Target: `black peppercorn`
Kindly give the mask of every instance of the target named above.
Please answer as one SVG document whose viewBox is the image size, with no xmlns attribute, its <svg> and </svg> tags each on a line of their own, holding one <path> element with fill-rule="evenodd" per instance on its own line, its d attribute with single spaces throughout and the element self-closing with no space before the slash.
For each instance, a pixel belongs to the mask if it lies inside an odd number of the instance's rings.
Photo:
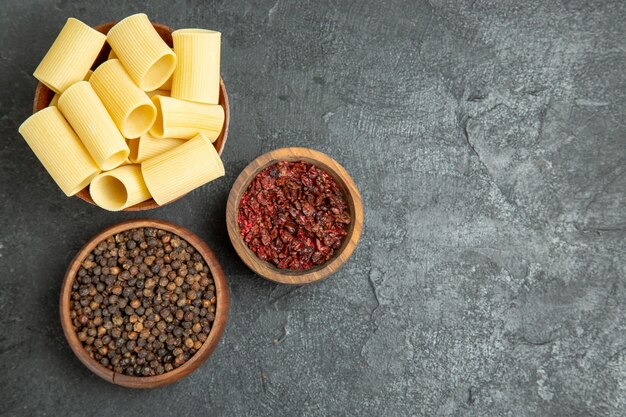
<svg viewBox="0 0 626 417">
<path fill-rule="evenodd" d="M 208 267 L 203 259 L 188 242 L 166 231 L 151 228 L 124 231 L 99 243 L 83 262 L 72 287 L 70 316 L 79 340 L 92 357 L 102 365 L 118 373 L 137 376 L 161 375 L 182 365 L 198 351 L 207 338 L 214 315 L 216 302 L 215 287 Z"/>
</svg>

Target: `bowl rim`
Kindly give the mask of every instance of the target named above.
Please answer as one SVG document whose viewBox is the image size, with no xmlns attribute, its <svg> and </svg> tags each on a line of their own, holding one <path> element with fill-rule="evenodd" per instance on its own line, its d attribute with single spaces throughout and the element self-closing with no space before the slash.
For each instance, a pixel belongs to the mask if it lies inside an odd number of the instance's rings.
<svg viewBox="0 0 626 417">
<path fill-rule="evenodd" d="M 60 295 L 59 310 L 62 328 L 65 337 L 73 352 L 88 369 L 98 376 L 111 383 L 130 388 L 154 388 L 175 382 L 195 371 L 211 354 L 217 346 L 223 334 L 228 319 L 229 301 L 229 293 L 225 275 L 219 262 L 213 251 L 196 235 L 187 229 L 174 223 L 163 220 L 147 218 L 143 219 L 132 219 L 114 224 L 102 230 L 87 241 L 70 262 L 63 279 Z M 211 272 L 216 290 L 217 305 L 214 322 L 207 339 L 202 346 L 187 362 L 175 369 L 157 376 L 143 377 L 130 376 L 117 373 L 105 367 L 89 356 L 79 340 L 72 323 L 70 316 L 70 297 L 74 280 L 82 262 L 91 251 L 105 238 L 125 230 L 150 227 L 162 229 L 177 235 L 185 240 L 195 248 L 205 260 Z"/>
<path fill-rule="evenodd" d="M 336 272 L 347 261 L 354 251 L 358 243 L 362 232 L 364 215 L 361 196 L 353 180 L 342 165 L 326 154 L 309 148 L 297 147 L 288 147 L 270 151 L 256 158 L 245 167 L 234 182 L 227 201 L 226 220 L 229 237 L 238 255 L 247 266 L 263 278 L 282 284 L 299 285 L 307 284 L 323 280 Z M 263 169 L 282 160 L 295 161 L 303 161 L 317 166 L 329 174 L 338 184 L 342 190 L 350 208 L 351 222 L 347 235 L 343 240 L 341 247 L 336 251 L 332 258 L 323 264 L 308 270 L 300 271 L 285 269 L 280 269 L 266 261 L 260 260 L 242 239 L 237 219 L 240 200 L 255 176 Z"/>
<path fill-rule="evenodd" d="M 224 122 L 222 131 L 218 137 L 212 144 L 220 144 L 216 149 L 221 156 L 228 138 L 230 119 L 230 111 L 229 100 L 227 90 L 222 77 L 220 77 L 220 100 L 219 104 L 224 108 Z M 54 94 L 52 90 L 43 83 L 38 81 L 35 91 L 33 102 L 33 114 L 47 107 Z M 168 202 L 162 205 L 157 204 L 152 198 L 121 210 L 122 211 L 140 211 L 149 210 L 165 206 L 174 202 L 188 194 L 186 194 L 176 199 Z M 97 206 L 91 197 L 88 190 L 89 185 L 77 192 L 74 196 L 92 205 Z M 164 24 L 155 22 L 151 22 L 153 26 L 159 34 L 164 33 L 168 33 L 170 37 L 175 30 Z M 105 35 L 118 21 L 109 21 L 92 27 Z M 111 47 L 106 42 L 96 61 L 97 63 L 102 56 L 106 56 Z M 44 106 L 42 98 L 48 96 L 50 100 L 43 100 L 47 102 Z"/>
</svg>

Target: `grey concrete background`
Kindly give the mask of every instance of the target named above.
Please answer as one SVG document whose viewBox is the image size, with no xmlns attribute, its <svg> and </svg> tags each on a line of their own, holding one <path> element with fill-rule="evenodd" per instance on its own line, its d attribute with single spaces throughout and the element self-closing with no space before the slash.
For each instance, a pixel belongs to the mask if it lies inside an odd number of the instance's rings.
<svg viewBox="0 0 626 417">
<path fill-rule="evenodd" d="M 1 116 L 0 357 L 0 410 L 4 415 L 97 416 L 143 415 L 306 416 L 624 416 L 626 405 L 626 5 L 623 1 L 516 0 L 344 1 L 149 1 L 64 1 L 2 0 L 0 30 Z M 109 213 L 62 195 L 17 133 L 17 126 L 29 115 L 35 82 L 31 74 L 67 17 L 74 16 L 94 25 L 139 11 L 173 27 L 204 27 L 223 31 L 223 73 L 230 95 L 233 115 L 225 157 L 227 176 L 162 209 L 140 214 Z M 91 235 L 114 222 L 143 215 L 171 220 L 195 231 L 216 251 L 227 274 L 232 298 L 229 324 L 218 350 L 196 373 L 174 385 L 153 391 L 134 391 L 110 385 L 89 373 L 74 357 L 62 336 L 57 311 L 60 281 L 72 255 Z M 360 188 L 365 203 L 365 230 L 359 247 L 346 267 L 324 283 L 298 288 L 275 285 L 252 274 L 237 257 L 229 243 L 224 220 L 226 197 L 235 178 L 249 161 L 268 150 L 293 145 L 308 146 L 330 154 L 347 168 Z"/>
</svg>

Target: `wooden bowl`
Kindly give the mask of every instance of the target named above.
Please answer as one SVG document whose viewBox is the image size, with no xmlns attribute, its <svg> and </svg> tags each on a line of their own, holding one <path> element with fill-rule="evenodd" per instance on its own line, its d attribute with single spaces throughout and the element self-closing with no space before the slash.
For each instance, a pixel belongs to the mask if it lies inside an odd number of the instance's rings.
<svg viewBox="0 0 626 417">
<path fill-rule="evenodd" d="M 62 285 L 60 299 L 60 317 L 64 334 L 73 352 L 84 365 L 94 373 L 109 382 L 119 385 L 132 388 L 154 388 L 172 383 L 186 376 L 198 368 L 210 355 L 216 347 L 223 333 L 227 321 L 229 302 L 228 288 L 223 270 L 212 250 L 197 236 L 183 227 L 166 221 L 153 219 L 136 219 L 122 222 L 104 229 L 88 241 L 76 255 L 70 264 L 65 275 Z M 70 301 L 73 283 L 82 262 L 101 241 L 112 235 L 129 229 L 147 227 L 162 229 L 180 236 L 196 249 L 206 262 L 211 272 L 216 289 L 217 305 L 214 322 L 207 339 L 202 346 L 189 360 L 179 367 L 171 371 L 157 376 L 143 377 L 130 376 L 117 373 L 105 367 L 89 356 L 79 340 L 72 323 L 70 316 Z"/>
<path fill-rule="evenodd" d="M 229 122 L 230 116 L 228 95 L 222 78 L 220 81 L 220 92 L 219 103 L 224 109 L 224 122 L 222 131 L 216 140 L 213 144 L 220 155 L 221 155 L 228 137 Z M 40 82 L 36 87 L 33 106 L 33 113 L 47 107 L 56 93 Z M 157 23 L 153 23 L 154 28 L 169 46 L 173 47 L 172 36 L 173 29 L 165 25 Z M 152 209 L 160 207 L 153 199 L 151 199 L 123 209 L 126 211 L 139 211 Z M 106 60 L 111 49 L 108 43 L 105 44 L 91 69 L 94 69 Z M 96 205 L 89 193 L 88 187 L 86 187 L 78 192 L 75 196 L 91 204 Z M 98 31 L 105 34 L 118 22 L 109 22 L 93 27 Z M 171 201 L 163 205 L 171 203 Z"/>
<path fill-rule="evenodd" d="M 236 251 L 245 264 L 255 272 L 266 279 L 283 284 L 301 285 L 323 280 L 337 271 L 348 259 L 355 249 L 360 237 L 363 225 L 363 208 L 360 194 L 354 182 L 345 169 L 333 159 L 323 153 L 307 148 L 290 147 L 271 151 L 253 160 L 240 174 L 231 189 L 227 203 L 226 219 L 229 236 Z M 330 260 L 323 264 L 311 269 L 301 271 L 297 270 L 281 269 L 268 262 L 259 259 L 256 255 L 247 245 L 242 238 L 237 220 L 240 200 L 246 191 L 250 183 L 261 170 L 283 160 L 290 161 L 302 161 L 315 165 L 325 171 L 338 183 L 346 198 L 352 221 L 341 246 Z"/>
</svg>

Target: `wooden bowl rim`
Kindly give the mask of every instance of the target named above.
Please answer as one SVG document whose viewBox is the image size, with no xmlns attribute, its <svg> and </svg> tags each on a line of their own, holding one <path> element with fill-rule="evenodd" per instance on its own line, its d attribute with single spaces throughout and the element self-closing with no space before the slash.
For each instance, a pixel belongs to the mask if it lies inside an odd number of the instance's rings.
<svg viewBox="0 0 626 417">
<path fill-rule="evenodd" d="M 220 103 L 224 109 L 224 122 L 222 131 L 214 143 L 219 143 L 219 148 L 215 147 L 219 155 L 221 156 L 227 141 L 230 121 L 230 115 L 229 100 L 226 88 L 222 77 L 220 77 Z M 153 198 L 126 208 L 121 211 L 140 211 L 149 210 L 165 206 L 174 202 L 185 196 L 186 194 L 178 198 L 162 205 L 158 205 Z M 34 95 L 33 108 L 33 114 L 47 106 L 39 106 L 40 97 L 45 91 L 46 95 L 51 90 L 41 82 L 38 82 Z M 77 193 L 74 196 L 90 204 L 97 206 L 90 195 L 87 186 Z M 105 35 L 118 21 L 111 21 L 92 27 Z M 169 32 L 170 34 L 175 31 L 170 27 L 161 23 L 151 22 L 157 31 Z M 106 43 L 104 47 L 109 47 Z"/>
<path fill-rule="evenodd" d="M 354 181 L 342 165 L 326 154 L 309 148 L 297 147 L 289 147 L 270 151 L 256 158 L 240 173 L 232 187 L 227 201 L 226 220 L 229 237 L 238 255 L 247 266 L 260 276 L 271 281 L 284 284 L 297 285 L 307 284 L 323 280 L 333 274 L 350 258 L 358 243 L 362 230 L 364 217 L 362 199 Z M 280 269 L 269 263 L 258 258 L 244 242 L 237 221 L 237 216 L 240 200 L 254 177 L 263 169 L 282 160 L 296 161 L 301 160 L 315 165 L 324 170 L 335 179 L 342 189 L 349 206 L 355 207 L 351 213 L 351 224 L 348 233 L 339 249 L 328 262 L 312 269 L 303 271 Z"/>
<path fill-rule="evenodd" d="M 214 252 L 195 234 L 183 227 L 167 221 L 158 219 L 133 219 L 111 225 L 95 235 L 80 249 L 71 262 L 65 274 L 61 288 L 59 308 L 62 327 L 65 337 L 74 353 L 78 358 L 90 371 L 109 382 L 129 388 L 154 388 L 175 382 L 195 371 L 211 354 L 217 346 L 223 334 L 228 319 L 229 301 L 228 287 L 224 273 Z M 175 234 L 184 239 L 197 250 L 207 263 L 211 272 L 216 289 L 217 305 L 213 325 L 207 339 L 202 346 L 189 360 L 179 367 L 171 371 L 158 376 L 142 377 L 130 376 L 117 373 L 105 367 L 89 356 L 79 340 L 73 326 L 70 316 L 70 296 L 74 280 L 82 262 L 91 251 L 104 239 L 115 234 L 130 229 L 148 227 L 162 229 Z"/>
</svg>

